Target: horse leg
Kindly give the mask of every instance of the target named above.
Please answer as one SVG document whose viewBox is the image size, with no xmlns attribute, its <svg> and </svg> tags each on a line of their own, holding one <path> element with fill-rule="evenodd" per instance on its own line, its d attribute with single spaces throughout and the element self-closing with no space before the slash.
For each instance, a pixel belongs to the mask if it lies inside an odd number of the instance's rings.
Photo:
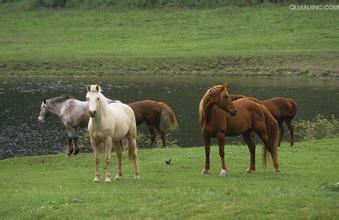
<svg viewBox="0 0 339 220">
<path fill-rule="evenodd" d="M 79 152 L 78 141 L 78 137 L 75 137 L 74 140 L 74 147 L 75 145 L 74 155 L 77 155 Z"/>
<path fill-rule="evenodd" d="M 288 130 L 289 128 L 290 138 L 290 146 L 291 148 L 294 144 L 295 139 L 294 132 L 294 128 L 291 122 L 291 119 L 287 119 L 289 120 L 285 120 L 285 122 L 287 126 Z"/>
<path fill-rule="evenodd" d="M 94 182 L 97 183 L 99 182 L 99 147 L 98 149 L 99 145 L 100 144 L 96 144 L 92 137 L 90 137 L 90 141 L 94 152 L 95 166 L 95 175 Z"/>
<path fill-rule="evenodd" d="M 72 141 L 73 140 L 75 136 L 75 132 L 74 128 L 71 127 L 67 125 L 65 125 L 66 130 L 69 138 L 68 137 L 69 142 L 68 155 L 70 155 L 74 153 L 74 151 Z"/>
<path fill-rule="evenodd" d="M 246 172 L 249 173 L 253 173 L 251 172 L 255 171 L 255 153 L 256 147 L 254 141 L 254 132 L 250 130 L 243 134 L 243 137 L 245 142 L 248 146 L 250 153 L 250 164 Z"/>
<path fill-rule="evenodd" d="M 74 144 L 75 149 L 74 150 L 74 155 L 77 155 L 79 153 L 78 140 L 78 130 L 76 127 L 75 129 Z"/>
<path fill-rule="evenodd" d="M 135 174 L 134 179 L 137 180 L 140 178 L 139 169 L 139 165 L 137 152 L 136 139 L 136 134 L 132 135 L 131 134 L 128 138 L 128 152 L 130 161 L 132 161 L 133 166 Z"/>
<path fill-rule="evenodd" d="M 209 137 L 204 137 L 205 151 L 205 164 L 204 168 L 201 173 L 202 174 L 208 174 L 210 167 L 210 152 L 211 138 Z"/>
<path fill-rule="evenodd" d="M 120 146 L 120 142 L 114 142 L 113 144 L 115 149 L 118 161 L 117 172 L 117 173 L 114 179 L 117 180 L 123 179 L 122 178 L 122 147 Z"/>
<path fill-rule="evenodd" d="M 280 121 L 278 122 L 280 134 L 279 136 L 278 145 L 280 147 L 282 140 L 284 132 L 283 123 L 283 121 Z"/>
<path fill-rule="evenodd" d="M 151 141 L 149 147 L 149 148 L 153 148 L 154 146 L 154 144 L 156 137 L 155 129 L 153 125 L 148 123 L 147 122 L 148 129 L 150 133 L 151 137 Z"/>
<path fill-rule="evenodd" d="M 110 176 L 110 165 L 111 155 L 112 143 L 112 139 L 109 137 L 107 137 L 105 143 L 105 167 L 106 173 L 105 182 L 107 183 L 111 183 Z"/>
<path fill-rule="evenodd" d="M 218 140 L 219 150 L 219 154 L 221 161 L 221 170 L 219 175 L 222 176 L 226 176 L 227 174 L 227 170 L 225 161 L 224 156 L 225 155 L 224 151 L 225 135 L 223 133 L 219 133 L 217 138 Z"/>
<path fill-rule="evenodd" d="M 68 151 L 67 155 L 69 156 L 73 154 L 73 149 L 72 142 L 73 138 L 72 137 L 68 137 L 68 143 L 69 147 L 68 145 Z"/>
<path fill-rule="evenodd" d="M 281 172 L 280 171 L 278 160 L 278 155 L 277 148 L 273 146 L 271 146 L 269 142 L 269 138 L 267 134 L 258 134 L 262 141 L 263 141 L 264 145 L 264 147 L 268 150 L 271 155 L 272 161 L 273 161 L 273 165 L 275 169 L 275 173 L 277 174 Z"/>
<path fill-rule="evenodd" d="M 166 148 L 167 148 L 166 143 L 166 136 L 164 131 L 161 127 L 160 124 L 160 120 L 156 123 L 155 127 L 156 125 L 156 128 L 158 131 L 161 137 L 163 147 Z"/>
</svg>

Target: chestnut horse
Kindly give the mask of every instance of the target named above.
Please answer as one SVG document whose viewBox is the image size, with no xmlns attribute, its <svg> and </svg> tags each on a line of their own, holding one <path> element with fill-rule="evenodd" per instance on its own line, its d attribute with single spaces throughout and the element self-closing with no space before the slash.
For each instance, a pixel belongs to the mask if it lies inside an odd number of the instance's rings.
<svg viewBox="0 0 339 220">
<path fill-rule="evenodd" d="M 225 136 L 234 136 L 243 135 L 243 137 L 248 146 L 250 153 L 250 164 L 247 170 L 247 173 L 252 173 L 255 169 L 255 146 L 253 137 L 250 133 L 254 132 L 260 137 L 264 144 L 263 153 L 263 164 L 265 168 L 267 164 L 267 150 L 271 155 L 276 173 L 280 173 L 278 158 L 277 144 L 279 136 L 279 131 L 277 122 L 266 108 L 266 107 L 251 100 L 246 98 L 239 99 L 233 102 L 232 101 L 227 91 L 226 83 L 222 85 L 217 85 L 211 88 L 205 93 L 200 102 L 199 109 L 199 121 L 202 135 L 204 139 L 205 147 L 205 165 L 202 174 L 207 174 L 210 168 L 210 153 L 211 137 L 217 137 L 219 148 L 219 153 L 221 160 L 221 169 L 220 176 L 227 176 L 227 170 L 224 158 L 224 148 Z"/>
<path fill-rule="evenodd" d="M 283 123 L 285 122 L 290 134 L 290 144 L 291 148 L 293 146 L 295 141 L 294 130 L 292 123 L 291 123 L 297 112 L 298 108 L 297 104 L 294 100 L 290 98 L 280 97 L 276 97 L 269 99 L 263 100 L 259 100 L 255 98 L 251 97 L 247 97 L 250 99 L 265 106 L 270 112 L 272 115 L 277 121 L 279 125 L 280 133 L 280 137 L 279 139 L 278 146 L 280 146 L 284 132 Z M 232 93 L 231 98 L 233 101 L 239 99 L 239 98 L 243 98 L 246 96 L 233 94 Z"/>
<path fill-rule="evenodd" d="M 158 131 L 161 137 L 163 147 L 166 147 L 166 136 L 164 131 L 160 124 L 161 118 L 165 119 L 165 120 L 169 125 L 171 130 L 174 130 L 177 126 L 177 122 L 176 117 L 173 111 L 166 103 L 149 100 L 144 100 L 135 102 L 127 104 L 133 109 L 136 119 L 136 124 L 139 125 L 144 122 L 147 122 L 148 129 L 151 135 L 151 140 L 149 148 L 153 148 L 156 136 L 155 129 Z"/>
</svg>

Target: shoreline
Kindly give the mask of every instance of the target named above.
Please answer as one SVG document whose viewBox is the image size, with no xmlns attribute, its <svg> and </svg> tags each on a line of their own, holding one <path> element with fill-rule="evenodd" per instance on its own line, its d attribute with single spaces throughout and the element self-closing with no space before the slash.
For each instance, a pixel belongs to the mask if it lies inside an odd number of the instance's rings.
<svg viewBox="0 0 339 220">
<path fill-rule="evenodd" d="M 275 78 L 282 77 L 298 78 L 321 79 L 339 79 L 339 66 L 336 62 L 337 58 L 336 56 L 317 57 L 311 56 L 290 55 L 278 56 L 266 56 L 241 55 L 237 56 L 194 57 L 168 57 L 160 58 L 140 57 L 134 58 L 130 57 L 126 58 L 104 59 L 93 59 L 54 61 L 2 61 L 0 64 L 0 76 L 70 76 L 74 77 L 93 76 L 111 76 L 115 75 L 146 76 L 210 76 L 233 76 L 246 77 L 250 76 L 261 77 L 271 77 Z"/>
</svg>

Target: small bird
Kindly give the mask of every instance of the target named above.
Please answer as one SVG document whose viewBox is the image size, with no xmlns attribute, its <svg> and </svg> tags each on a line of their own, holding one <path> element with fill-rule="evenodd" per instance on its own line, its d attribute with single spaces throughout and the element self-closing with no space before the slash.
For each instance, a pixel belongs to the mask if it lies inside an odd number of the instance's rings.
<svg viewBox="0 0 339 220">
<path fill-rule="evenodd" d="M 168 165 L 172 164 L 171 163 L 171 159 L 167 160 L 165 160 L 165 163 Z"/>
</svg>

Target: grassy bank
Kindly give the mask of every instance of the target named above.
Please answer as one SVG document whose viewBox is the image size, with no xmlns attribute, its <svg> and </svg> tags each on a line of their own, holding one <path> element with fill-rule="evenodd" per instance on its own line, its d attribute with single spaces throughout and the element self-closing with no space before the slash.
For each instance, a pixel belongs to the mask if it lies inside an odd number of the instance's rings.
<svg viewBox="0 0 339 220">
<path fill-rule="evenodd" d="M 135 9 L 97 9 L 93 10 L 69 9 L 46 9 L 24 10 L 12 4 L 1 4 L 0 9 L 0 73 L 12 75 L 77 75 L 94 74 L 98 75 L 125 74 L 173 74 L 246 75 L 284 76 L 306 76 L 339 77 L 339 45 L 337 24 L 339 20 L 336 11 L 290 11 L 287 6 L 224 7 L 211 9 L 192 10 L 175 8 L 147 10 Z"/>
<path fill-rule="evenodd" d="M 96 184 L 92 182 L 94 166 L 93 154 L 82 154 L 76 157 L 67 157 L 63 154 L 50 156 L 29 157 L 9 159 L 0 161 L 1 185 L 0 190 L 1 218 L 6 219 L 30 218 L 75 219 L 112 218 L 124 219 L 137 218 L 148 218 L 152 219 L 165 218 L 169 219 L 178 218 L 248 218 L 252 219 L 273 218 L 285 218 L 302 219 L 306 218 L 327 219 L 337 219 L 339 215 L 339 206 L 338 197 L 339 193 L 338 178 L 339 163 L 337 158 L 339 138 L 325 140 L 297 143 L 296 147 L 290 148 L 285 144 L 279 149 L 282 172 L 281 176 L 274 176 L 271 166 L 268 172 L 263 171 L 259 163 L 255 174 L 249 175 L 244 173 L 248 163 L 249 154 L 246 146 L 226 146 L 226 157 L 230 175 L 226 177 L 219 177 L 219 160 L 216 147 L 212 148 L 212 164 L 211 173 L 205 177 L 200 175 L 204 159 L 203 148 L 181 148 L 145 150 L 139 151 L 141 167 L 141 179 L 137 182 L 132 180 L 131 168 L 125 158 L 124 163 L 124 180 L 107 185 L 103 183 Z M 172 165 L 166 165 L 164 161 L 172 157 Z M 260 146 L 256 157 L 260 161 Z M 101 174 L 104 169 L 101 162 Z"/>
</svg>

